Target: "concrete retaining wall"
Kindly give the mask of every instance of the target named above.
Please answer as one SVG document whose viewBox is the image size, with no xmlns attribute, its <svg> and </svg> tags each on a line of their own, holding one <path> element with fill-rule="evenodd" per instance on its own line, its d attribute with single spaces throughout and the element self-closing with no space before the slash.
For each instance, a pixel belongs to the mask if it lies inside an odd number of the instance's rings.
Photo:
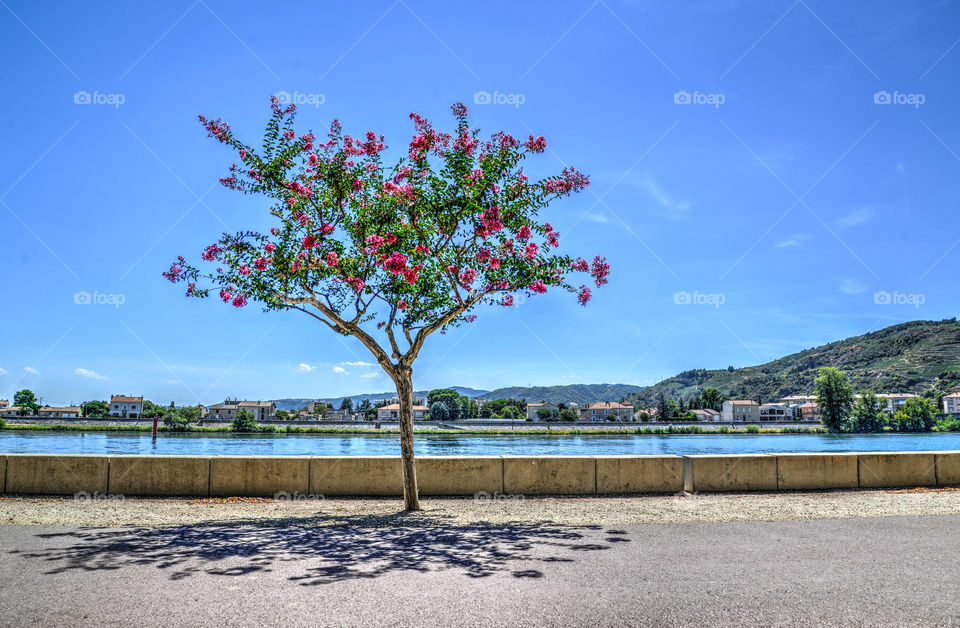
<svg viewBox="0 0 960 628">
<path fill-rule="evenodd" d="M 482 493 L 514 495 L 594 495 L 644 493 L 805 490 L 960 485 L 960 452 L 898 452 L 890 453 L 853 453 L 663 456 L 569 456 L 441 457 L 417 459 L 419 489 L 424 496 L 468 496 Z M 402 494 L 400 457 L 188 456 L 128 456 L 0 454 L 0 490 L 5 493 L 75 495 L 79 493 L 141 496 L 273 496 L 279 493 L 330 496 L 398 496 Z"/>
<path fill-rule="evenodd" d="M 684 459 L 677 456 L 662 455 L 658 456 L 596 456 L 597 494 L 650 493 L 676 493 L 684 490 Z"/>
<path fill-rule="evenodd" d="M 941 486 L 948 485 L 960 485 L 960 452 L 935 452 L 935 460 L 937 484 Z"/>
</svg>

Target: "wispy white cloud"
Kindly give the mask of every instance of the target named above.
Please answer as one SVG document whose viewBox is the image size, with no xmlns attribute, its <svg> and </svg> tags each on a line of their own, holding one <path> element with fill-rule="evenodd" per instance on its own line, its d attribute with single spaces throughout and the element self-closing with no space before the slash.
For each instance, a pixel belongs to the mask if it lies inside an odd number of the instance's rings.
<svg viewBox="0 0 960 628">
<path fill-rule="evenodd" d="M 585 215 L 585 219 L 592 222 L 603 223 L 610 223 L 609 219 L 606 213 L 596 212 L 591 212 Z"/>
<path fill-rule="evenodd" d="M 775 248 L 784 248 L 797 246 L 811 237 L 810 235 L 801 233 L 802 234 L 795 234 L 775 244 Z"/>
<path fill-rule="evenodd" d="M 334 373 L 343 374 L 347 374 L 348 372 L 347 370 L 340 366 L 334 366 L 332 370 Z"/>
<path fill-rule="evenodd" d="M 861 283 L 851 279 L 843 279 L 838 289 L 842 293 L 850 295 L 860 294 L 866 291 L 866 287 Z"/>
<path fill-rule="evenodd" d="M 836 220 L 835 223 L 838 227 L 845 228 L 861 225 L 871 220 L 874 215 L 874 210 L 869 207 L 862 207 Z"/>
<path fill-rule="evenodd" d="M 359 376 L 362 378 L 375 378 L 380 376 L 380 373 L 376 372 L 369 372 L 371 373 L 366 373 Z"/>
<path fill-rule="evenodd" d="M 37 369 L 27 366 L 29 367 L 24 367 L 24 371 L 30 374 L 34 374 L 35 375 L 40 373 Z"/>
<path fill-rule="evenodd" d="M 296 372 L 307 373 L 314 371 L 316 367 L 309 364 L 304 363 L 300 363 L 296 368 Z"/>
<path fill-rule="evenodd" d="M 353 362 L 347 361 L 340 363 L 347 366 L 362 367 L 366 367 L 373 366 L 373 364 L 368 362 L 360 361 L 355 361 Z"/>
<path fill-rule="evenodd" d="M 7 373 L 9 372 L 2 368 L 0 368 L 0 376 L 5 375 L 9 374 Z"/>
<path fill-rule="evenodd" d="M 74 370 L 75 374 L 76 374 L 86 378 L 102 380 L 107 380 L 108 378 L 93 371 L 88 369 L 82 368 L 78 368 Z"/>
<path fill-rule="evenodd" d="M 680 220 L 687 218 L 687 214 L 691 206 L 690 201 L 675 198 L 670 195 L 650 176 L 646 176 L 639 181 L 640 185 L 667 213 L 671 219 Z"/>
</svg>

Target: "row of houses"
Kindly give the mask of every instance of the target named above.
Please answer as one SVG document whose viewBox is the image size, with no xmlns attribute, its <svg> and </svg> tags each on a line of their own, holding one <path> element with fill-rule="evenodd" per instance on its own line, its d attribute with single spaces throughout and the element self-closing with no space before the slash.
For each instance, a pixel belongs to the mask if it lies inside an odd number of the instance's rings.
<svg viewBox="0 0 960 628">
<path fill-rule="evenodd" d="M 108 416 L 122 418 L 138 418 L 142 415 L 143 398 L 124 395 L 113 395 L 109 404 Z M 64 406 L 60 407 L 44 406 L 38 409 L 35 416 L 42 418 L 82 418 L 82 409 L 78 406 Z M 9 400 L 0 400 L 0 417 L 9 418 L 21 416 L 25 408 L 18 406 L 11 406 Z"/>
<path fill-rule="evenodd" d="M 730 400 L 723 402 L 722 410 L 714 420 L 732 422 L 805 420 L 820 421 L 820 412 L 815 395 L 792 395 L 782 398 L 779 402 L 760 404 L 751 400 Z M 890 415 L 903 407 L 907 400 L 918 396 L 911 393 L 877 393 L 877 398 L 886 404 L 884 408 Z M 943 412 L 947 414 L 960 414 L 960 393 L 951 393 L 943 398 Z M 856 394 L 854 399 L 858 401 L 861 395 Z"/>
</svg>

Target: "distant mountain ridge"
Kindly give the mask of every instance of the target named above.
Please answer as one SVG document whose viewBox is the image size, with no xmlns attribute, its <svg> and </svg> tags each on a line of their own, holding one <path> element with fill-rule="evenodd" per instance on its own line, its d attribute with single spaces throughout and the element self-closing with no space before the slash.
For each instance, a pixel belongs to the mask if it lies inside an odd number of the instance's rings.
<svg viewBox="0 0 960 628">
<path fill-rule="evenodd" d="M 469 398 L 479 398 L 485 400 L 504 398 L 525 399 L 529 402 L 574 403 L 581 405 L 602 401 L 618 401 L 630 395 L 642 391 L 644 387 L 624 384 L 574 384 L 570 385 L 521 387 L 505 387 L 490 391 L 460 386 L 448 386 Z M 317 400 L 312 398 L 285 398 L 272 400 L 280 410 L 296 410 L 306 407 L 309 402 Z M 349 395 L 355 407 L 367 398 L 372 404 L 397 396 L 395 391 Z M 344 397 L 320 398 L 338 408 Z M 414 397 L 425 398 L 430 390 L 414 391 Z"/>
<path fill-rule="evenodd" d="M 510 387 L 500 388 L 482 395 L 482 399 L 512 398 L 517 399 L 524 399 L 528 402 L 569 403 L 576 403 L 582 406 L 601 401 L 619 401 L 631 395 L 642 391 L 645 387 L 625 384 L 570 384 L 572 385 L 520 387 Z"/>
<path fill-rule="evenodd" d="M 729 370 L 693 369 L 664 380 L 630 397 L 639 408 L 655 406 L 660 392 L 668 399 L 688 398 L 712 386 L 729 398 L 771 401 L 788 395 L 814 392 L 814 379 L 820 366 L 834 366 L 845 372 L 856 390 L 869 389 L 879 392 L 911 392 L 917 394 L 929 389 L 941 392 L 960 391 L 960 325 L 955 318 L 939 321 L 914 321 L 891 326 L 877 331 L 798 352 L 761 365 Z"/>
</svg>

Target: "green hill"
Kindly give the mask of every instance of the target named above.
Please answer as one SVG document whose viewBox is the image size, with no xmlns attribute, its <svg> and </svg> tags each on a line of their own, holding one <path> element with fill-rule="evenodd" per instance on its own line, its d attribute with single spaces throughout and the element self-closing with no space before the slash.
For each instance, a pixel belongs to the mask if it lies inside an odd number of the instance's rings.
<svg viewBox="0 0 960 628">
<path fill-rule="evenodd" d="M 575 384 L 559 386 L 509 387 L 502 388 L 480 395 L 482 399 L 498 399 L 502 398 L 523 399 L 529 402 L 569 403 L 573 402 L 582 405 L 603 401 L 620 401 L 628 396 L 642 391 L 644 387 L 622 384 Z"/>
<path fill-rule="evenodd" d="M 712 386 L 728 397 L 767 401 L 793 394 L 814 393 L 814 377 L 821 366 L 838 367 L 847 374 L 856 390 L 871 389 L 880 392 L 909 392 L 920 394 L 927 390 L 950 392 L 960 390 L 960 327 L 955 318 L 941 321 L 913 321 L 799 352 L 762 365 L 730 370 L 688 370 L 630 396 L 632 401 L 641 407 L 654 406 L 659 392 L 669 399 L 687 398 Z"/>
</svg>

